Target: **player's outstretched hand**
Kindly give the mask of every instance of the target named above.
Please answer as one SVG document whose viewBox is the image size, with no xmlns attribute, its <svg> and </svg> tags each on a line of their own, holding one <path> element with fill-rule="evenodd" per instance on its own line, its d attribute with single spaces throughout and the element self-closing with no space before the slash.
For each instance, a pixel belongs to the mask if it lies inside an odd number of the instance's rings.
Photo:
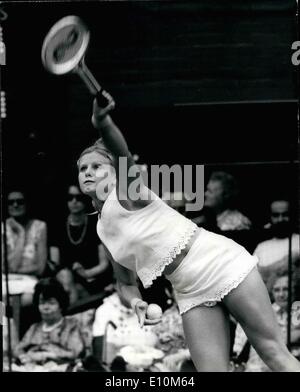
<svg viewBox="0 0 300 392">
<path fill-rule="evenodd" d="M 147 314 L 148 307 L 149 307 L 148 303 L 140 299 L 134 302 L 132 307 L 137 315 L 140 326 L 142 327 L 145 325 L 153 325 L 157 324 L 162 321 L 161 320 L 161 316 L 160 318 L 149 318 Z"/>
<path fill-rule="evenodd" d="M 111 95 L 107 92 L 103 90 L 102 91 L 101 93 L 103 98 L 105 99 L 101 100 L 101 106 L 99 103 L 99 97 L 96 96 L 93 102 L 93 106 L 92 123 L 95 128 L 100 128 L 103 122 L 103 121 L 107 116 L 115 107 L 115 102 Z"/>
</svg>

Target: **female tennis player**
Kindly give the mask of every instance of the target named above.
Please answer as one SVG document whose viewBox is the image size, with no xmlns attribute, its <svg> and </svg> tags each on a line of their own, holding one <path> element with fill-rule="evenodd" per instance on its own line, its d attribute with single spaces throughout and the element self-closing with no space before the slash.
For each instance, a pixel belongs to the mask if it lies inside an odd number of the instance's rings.
<svg viewBox="0 0 300 392">
<path fill-rule="evenodd" d="M 109 101 L 105 108 L 99 107 L 95 98 L 93 106 L 92 123 L 99 131 L 101 138 L 92 146 L 83 151 L 78 159 L 79 181 L 82 192 L 92 198 L 94 206 L 99 213 L 97 232 L 107 250 L 116 274 L 123 303 L 135 310 L 141 326 L 158 323 L 159 319 L 149 320 L 146 315 L 148 305 L 142 298 L 136 283 L 137 275 L 145 287 L 149 287 L 158 276 L 164 274 L 173 285 L 182 318 L 187 343 L 194 363 L 198 371 L 229 371 L 229 328 L 228 317 L 229 311 L 242 326 L 249 340 L 264 362 L 274 371 L 300 371 L 300 364 L 289 352 L 284 343 L 277 325 L 266 288 L 256 268 L 257 259 L 232 240 L 197 227 L 194 223 L 171 208 L 142 183 L 142 177 L 133 177 L 127 170 L 124 179 L 122 162 L 126 162 L 129 170 L 136 170 L 136 165 L 123 136 L 109 114 L 116 104 L 108 93 L 104 93 Z M 135 191 L 138 178 L 139 182 L 138 198 Z"/>
</svg>

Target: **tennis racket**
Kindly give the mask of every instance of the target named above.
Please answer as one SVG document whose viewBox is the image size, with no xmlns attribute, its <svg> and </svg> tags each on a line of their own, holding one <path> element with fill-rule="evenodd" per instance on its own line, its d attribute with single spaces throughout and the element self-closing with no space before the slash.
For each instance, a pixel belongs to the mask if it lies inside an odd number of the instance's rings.
<svg viewBox="0 0 300 392">
<path fill-rule="evenodd" d="M 49 72 L 56 75 L 61 75 L 69 73 L 76 73 L 82 80 L 92 95 L 96 96 L 99 107 L 106 107 L 112 98 L 100 85 L 86 65 L 84 61 L 90 38 L 90 33 L 87 27 L 79 17 L 75 16 L 66 16 L 54 24 L 46 36 L 43 42 L 41 54 L 42 63 Z"/>
</svg>

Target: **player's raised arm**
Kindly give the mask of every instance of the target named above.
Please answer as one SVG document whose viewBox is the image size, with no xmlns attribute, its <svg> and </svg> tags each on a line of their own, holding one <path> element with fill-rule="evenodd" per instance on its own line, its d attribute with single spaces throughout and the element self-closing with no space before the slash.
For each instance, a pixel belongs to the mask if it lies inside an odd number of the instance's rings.
<svg viewBox="0 0 300 392">
<path fill-rule="evenodd" d="M 104 107 L 100 107 L 96 98 L 94 99 L 93 106 L 92 123 L 95 128 L 99 131 L 99 135 L 102 139 L 106 147 L 114 157 L 114 166 L 116 170 L 117 184 L 117 192 L 122 205 L 129 210 L 141 208 L 150 203 L 151 201 L 150 193 L 148 198 L 145 193 L 150 192 L 143 185 L 142 177 L 140 171 L 133 158 L 129 150 L 127 143 L 123 134 L 113 120 L 110 114 L 115 107 L 115 103 L 112 97 L 106 92 L 101 93 L 106 96 L 108 104 Z M 128 190 L 132 182 L 138 178 L 141 185 L 139 190 L 141 193 L 141 198 L 133 203 L 132 204 L 132 199 Z M 124 175 L 128 176 L 124 179 Z M 121 165 L 123 166 L 121 171 Z"/>
</svg>

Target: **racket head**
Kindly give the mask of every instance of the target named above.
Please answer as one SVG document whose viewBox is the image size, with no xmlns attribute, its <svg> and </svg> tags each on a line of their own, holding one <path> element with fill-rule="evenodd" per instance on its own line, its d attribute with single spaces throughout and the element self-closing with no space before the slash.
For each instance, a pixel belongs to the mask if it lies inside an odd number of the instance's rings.
<svg viewBox="0 0 300 392">
<path fill-rule="evenodd" d="M 42 62 L 45 68 L 50 72 L 57 75 L 65 74 L 73 71 L 83 58 L 88 46 L 90 34 L 86 26 L 79 17 L 71 15 L 63 18 L 53 25 L 46 36 L 43 42 L 41 54 Z"/>
</svg>

